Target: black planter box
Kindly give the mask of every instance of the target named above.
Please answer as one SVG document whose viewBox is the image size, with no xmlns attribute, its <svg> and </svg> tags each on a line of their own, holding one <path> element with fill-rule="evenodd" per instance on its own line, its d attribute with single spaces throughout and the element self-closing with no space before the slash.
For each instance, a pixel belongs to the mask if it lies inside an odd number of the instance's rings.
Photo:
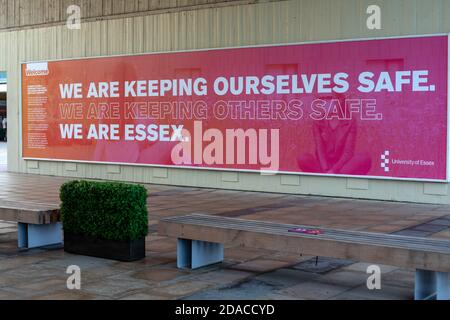
<svg viewBox="0 0 450 320">
<path fill-rule="evenodd" d="M 64 251 L 70 253 L 90 256 L 127 262 L 136 261 L 145 258 L 145 238 L 137 240 L 127 241 L 105 240 L 92 237 L 64 232 Z"/>
</svg>

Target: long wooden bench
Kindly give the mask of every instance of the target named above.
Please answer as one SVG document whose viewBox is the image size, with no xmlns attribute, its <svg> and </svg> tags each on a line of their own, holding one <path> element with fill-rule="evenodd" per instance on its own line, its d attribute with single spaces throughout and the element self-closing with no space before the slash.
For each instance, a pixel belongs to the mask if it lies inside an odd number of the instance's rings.
<svg viewBox="0 0 450 320">
<path fill-rule="evenodd" d="M 0 200 L 0 220 L 18 222 L 18 244 L 19 248 L 34 248 L 62 243 L 62 225 L 60 221 L 60 213 L 58 205 L 51 205 L 20 201 L 20 202 Z"/>
<path fill-rule="evenodd" d="M 177 247 L 177 264 L 179 268 L 197 268 L 223 261 L 224 255 L 224 244 L 230 244 L 247 247 L 260 248 L 283 252 L 338 258 L 371 263 L 391 265 L 406 268 L 412 268 L 416 270 L 415 286 L 415 299 L 433 298 L 440 299 L 450 299 L 450 240 L 444 240 L 375 233 L 319 228 L 322 234 L 315 235 L 296 233 L 288 231 L 296 228 L 317 229 L 316 227 L 301 226 L 205 215 L 194 214 L 183 216 L 166 218 L 159 221 L 159 235 L 178 238 Z"/>
</svg>

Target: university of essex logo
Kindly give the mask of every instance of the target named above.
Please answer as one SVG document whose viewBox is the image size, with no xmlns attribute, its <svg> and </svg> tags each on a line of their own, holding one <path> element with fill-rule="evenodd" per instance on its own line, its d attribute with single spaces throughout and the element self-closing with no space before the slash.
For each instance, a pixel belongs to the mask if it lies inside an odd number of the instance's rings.
<svg viewBox="0 0 450 320">
<path fill-rule="evenodd" d="M 383 168 L 385 172 L 389 172 L 390 169 L 389 168 L 390 158 L 389 160 L 390 152 L 385 150 L 383 154 L 381 154 L 381 168 Z"/>
</svg>

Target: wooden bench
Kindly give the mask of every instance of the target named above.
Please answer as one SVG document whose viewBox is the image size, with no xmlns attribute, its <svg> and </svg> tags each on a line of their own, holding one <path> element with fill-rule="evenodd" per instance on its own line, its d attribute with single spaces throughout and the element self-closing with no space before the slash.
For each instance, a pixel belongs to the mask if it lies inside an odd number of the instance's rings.
<svg viewBox="0 0 450 320">
<path fill-rule="evenodd" d="M 312 227 L 265 222 L 196 214 L 166 218 L 159 221 L 159 235 L 178 238 L 177 247 L 177 268 L 197 268 L 223 261 L 224 255 L 224 244 L 231 244 L 239 246 L 258 248 L 291 253 L 338 258 L 380 264 L 391 265 L 406 268 L 412 268 L 416 270 L 415 284 L 415 299 L 422 299 L 432 298 L 441 299 L 450 299 L 450 240 L 445 240 L 353 231 L 327 229 Z M 288 232 L 294 228 L 317 229 L 321 230 L 322 234 L 316 235 Z"/>
<path fill-rule="evenodd" d="M 19 248 L 34 248 L 62 243 L 62 226 L 60 219 L 59 206 L 26 202 L 20 201 L 20 202 L 0 200 L 0 220 L 7 221 L 13 221 L 18 223 L 18 244 Z"/>
</svg>

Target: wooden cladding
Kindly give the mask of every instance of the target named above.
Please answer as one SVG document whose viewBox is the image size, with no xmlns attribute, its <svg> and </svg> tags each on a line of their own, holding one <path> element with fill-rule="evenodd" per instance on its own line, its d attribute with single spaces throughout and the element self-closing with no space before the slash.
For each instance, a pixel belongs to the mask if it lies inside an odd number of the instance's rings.
<svg viewBox="0 0 450 320">
<path fill-rule="evenodd" d="M 112 18 L 117 16 L 174 11 L 192 10 L 219 5 L 223 6 L 247 3 L 246 4 L 259 2 L 261 0 L 0 0 L 0 30 L 11 29 L 18 29 L 28 27 L 36 27 L 48 25 L 65 23 L 68 16 L 67 10 L 70 5 L 78 5 L 81 10 L 81 18 L 84 20 L 91 20 L 108 18 Z"/>
</svg>

